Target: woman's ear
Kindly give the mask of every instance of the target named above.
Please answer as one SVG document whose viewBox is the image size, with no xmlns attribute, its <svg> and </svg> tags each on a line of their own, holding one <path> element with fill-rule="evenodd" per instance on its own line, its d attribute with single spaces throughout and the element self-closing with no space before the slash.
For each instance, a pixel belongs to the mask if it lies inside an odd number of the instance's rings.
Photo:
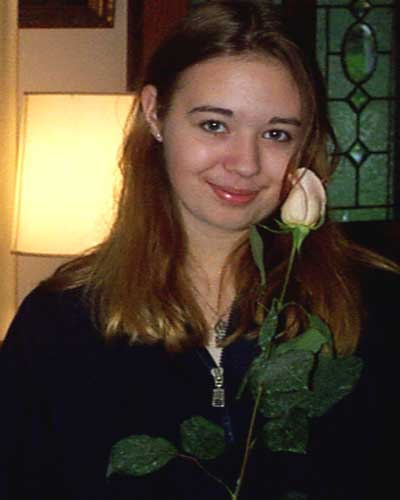
<svg viewBox="0 0 400 500">
<path fill-rule="evenodd" d="M 152 85 L 146 85 L 142 90 L 140 97 L 141 105 L 145 118 L 150 128 L 151 132 L 157 141 L 162 142 L 162 136 L 159 129 L 160 125 L 157 113 L 157 89 Z"/>
</svg>

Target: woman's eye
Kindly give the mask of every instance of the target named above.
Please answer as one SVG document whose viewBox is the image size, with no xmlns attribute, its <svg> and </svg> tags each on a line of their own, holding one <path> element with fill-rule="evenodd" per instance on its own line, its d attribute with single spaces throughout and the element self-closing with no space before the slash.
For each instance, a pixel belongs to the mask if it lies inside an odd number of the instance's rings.
<svg viewBox="0 0 400 500">
<path fill-rule="evenodd" d="M 223 123 L 216 120 L 208 120 L 206 121 L 205 121 L 200 124 L 202 128 L 208 132 L 215 133 L 223 133 L 227 131 L 226 127 Z"/>
<path fill-rule="evenodd" d="M 264 137 L 268 139 L 274 140 L 280 142 L 288 142 L 292 139 L 291 135 L 287 132 L 282 130 L 270 130 L 264 134 Z"/>
</svg>

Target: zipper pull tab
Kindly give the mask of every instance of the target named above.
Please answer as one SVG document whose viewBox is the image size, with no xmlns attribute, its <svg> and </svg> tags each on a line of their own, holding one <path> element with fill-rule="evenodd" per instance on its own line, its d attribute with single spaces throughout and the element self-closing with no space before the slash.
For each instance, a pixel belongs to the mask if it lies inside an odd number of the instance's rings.
<svg viewBox="0 0 400 500">
<path fill-rule="evenodd" d="M 223 386 L 224 384 L 224 371 L 222 367 L 215 367 L 211 369 L 211 374 L 214 379 L 214 386 L 212 396 L 212 403 L 211 403 L 213 407 L 225 407 L 225 391 Z"/>
</svg>

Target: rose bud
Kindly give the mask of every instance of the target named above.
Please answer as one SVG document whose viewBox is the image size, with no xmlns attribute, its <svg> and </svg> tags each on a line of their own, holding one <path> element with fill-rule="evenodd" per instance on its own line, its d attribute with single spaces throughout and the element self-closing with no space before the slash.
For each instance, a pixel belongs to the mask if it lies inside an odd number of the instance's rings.
<svg viewBox="0 0 400 500">
<path fill-rule="evenodd" d="M 322 182 L 314 172 L 306 168 L 298 168 L 290 177 L 293 186 L 287 198 L 281 208 L 281 218 L 284 223 L 289 226 L 305 226 L 311 228 L 316 227 L 324 216 L 326 207 L 326 194 Z"/>
</svg>

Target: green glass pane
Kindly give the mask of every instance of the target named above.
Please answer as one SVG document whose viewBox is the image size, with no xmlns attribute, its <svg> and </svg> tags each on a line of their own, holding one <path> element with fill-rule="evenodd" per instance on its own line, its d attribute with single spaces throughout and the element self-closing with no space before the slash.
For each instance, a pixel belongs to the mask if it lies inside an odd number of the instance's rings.
<svg viewBox="0 0 400 500">
<path fill-rule="evenodd" d="M 342 157 L 341 160 L 328 185 L 328 202 L 330 207 L 354 205 L 356 201 L 356 173 L 355 168 L 347 158 Z"/>
<path fill-rule="evenodd" d="M 394 64 L 390 59 L 390 55 L 379 54 L 376 70 L 368 81 L 363 84 L 363 88 L 373 97 L 385 97 L 394 95 L 394 79 L 391 72 L 395 70 Z"/>
<path fill-rule="evenodd" d="M 347 220 L 345 214 L 343 216 L 343 212 L 348 212 L 341 209 L 332 209 L 328 210 L 328 215 L 329 219 L 338 222 L 346 222 Z"/>
<path fill-rule="evenodd" d="M 337 209 L 329 211 L 329 216 L 331 220 L 342 222 L 358 221 L 381 220 L 387 220 L 392 218 L 392 211 L 385 208 L 368 208 L 364 209 Z"/>
<path fill-rule="evenodd" d="M 347 30 L 344 41 L 344 53 L 343 62 L 348 75 L 352 82 L 357 83 L 361 82 L 367 79 L 371 76 L 375 69 L 377 61 L 377 54 L 374 34 L 371 28 L 366 23 L 357 23 Z"/>
<path fill-rule="evenodd" d="M 328 211 L 328 215 L 329 219 L 338 222 L 347 222 L 348 220 L 347 214 L 348 210 L 336 209 L 332 209 Z"/>
<path fill-rule="evenodd" d="M 346 31 L 354 22 L 354 18 L 348 9 L 342 8 L 338 8 L 332 10 L 330 14 L 330 20 L 329 43 L 329 47 L 331 51 L 340 52 L 343 41 Z"/>
<path fill-rule="evenodd" d="M 368 102 L 369 100 L 369 96 L 364 92 L 362 88 L 357 88 L 349 95 L 348 99 L 351 103 L 354 109 L 358 112 L 364 108 Z"/>
<path fill-rule="evenodd" d="M 347 151 L 349 147 L 353 144 L 356 139 L 356 115 L 347 102 L 330 102 L 328 108 L 331 121 L 338 138 L 340 149 L 342 151 Z"/>
<path fill-rule="evenodd" d="M 371 4 L 376 5 L 393 5 L 394 7 L 396 0 L 369 0 Z"/>
<path fill-rule="evenodd" d="M 329 56 L 329 68 L 328 91 L 328 96 L 331 98 L 344 98 L 353 90 L 353 86 L 351 82 L 347 79 L 344 73 L 341 61 L 340 56 Z"/>
<path fill-rule="evenodd" d="M 392 38 L 393 32 L 394 14 L 393 9 L 387 8 L 373 8 L 364 19 L 368 24 L 372 26 L 376 34 L 378 50 L 383 51 L 390 51 L 392 47 Z"/>
<path fill-rule="evenodd" d="M 350 0 L 317 0 L 317 6 L 339 6 L 348 5 L 350 2 Z"/>
<path fill-rule="evenodd" d="M 349 151 L 349 155 L 352 159 L 357 165 L 361 165 L 365 160 L 368 154 L 368 149 L 359 141 L 357 141 L 352 147 Z"/>
<path fill-rule="evenodd" d="M 377 151 L 386 151 L 388 147 L 389 115 L 389 103 L 386 101 L 371 101 L 360 114 L 360 139 L 367 145 L 370 150 Z"/>
<path fill-rule="evenodd" d="M 388 203 L 388 197 L 387 188 L 389 171 L 388 173 L 388 164 L 387 155 L 383 154 L 381 155 L 373 154 L 365 161 L 359 171 L 359 205 L 382 205 Z"/>
</svg>

